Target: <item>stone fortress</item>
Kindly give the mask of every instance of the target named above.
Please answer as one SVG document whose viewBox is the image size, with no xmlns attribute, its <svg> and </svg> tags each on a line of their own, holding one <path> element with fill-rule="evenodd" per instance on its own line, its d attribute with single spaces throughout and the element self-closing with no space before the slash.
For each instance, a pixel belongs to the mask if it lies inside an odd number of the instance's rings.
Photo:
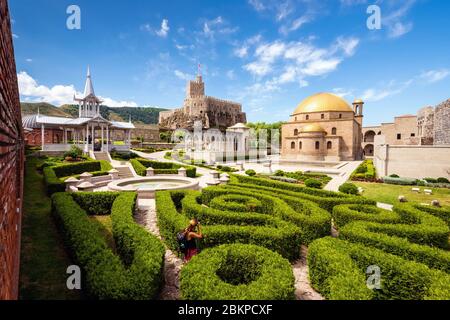
<svg viewBox="0 0 450 320">
<path fill-rule="evenodd" d="M 420 109 L 416 115 L 404 115 L 396 117 L 393 123 L 383 123 L 379 126 L 363 127 L 363 150 L 366 157 L 374 157 L 375 140 L 376 136 L 384 136 L 384 143 L 393 146 L 437 146 L 450 145 L 450 99 L 433 108 L 431 106 Z"/>
<path fill-rule="evenodd" d="M 188 82 L 186 90 L 186 96 L 182 108 L 161 112 L 159 116 L 159 127 L 163 130 L 172 130 L 181 129 L 193 130 L 195 121 L 201 121 L 204 129 L 216 128 L 223 132 L 228 128 L 240 123 L 246 123 L 246 115 L 242 110 L 242 105 L 235 102 L 219 99 L 205 95 L 205 84 L 200 74 L 195 79 Z"/>
</svg>

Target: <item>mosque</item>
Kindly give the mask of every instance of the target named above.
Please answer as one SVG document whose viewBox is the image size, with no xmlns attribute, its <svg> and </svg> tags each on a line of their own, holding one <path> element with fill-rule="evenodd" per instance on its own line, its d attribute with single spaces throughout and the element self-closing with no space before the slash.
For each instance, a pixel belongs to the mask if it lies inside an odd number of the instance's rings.
<svg viewBox="0 0 450 320">
<path fill-rule="evenodd" d="M 359 160 L 363 158 L 362 142 L 363 112 L 364 102 L 361 100 L 356 100 L 351 105 L 342 98 L 330 93 L 318 93 L 307 98 L 301 102 L 290 117 L 289 121 L 282 126 L 282 134 L 281 157 L 286 160 L 299 161 L 328 161 L 330 162 Z"/>
</svg>

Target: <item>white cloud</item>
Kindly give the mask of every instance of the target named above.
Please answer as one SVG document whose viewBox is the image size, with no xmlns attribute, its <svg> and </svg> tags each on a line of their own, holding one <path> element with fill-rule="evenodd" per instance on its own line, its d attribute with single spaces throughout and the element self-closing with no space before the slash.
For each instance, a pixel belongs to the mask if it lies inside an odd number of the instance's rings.
<svg viewBox="0 0 450 320">
<path fill-rule="evenodd" d="M 219 16 L 214 19 L 210 20 L 206 20 L 203 22 L 203 26 L 202 30 L 201 35 L 205 37 L 205 38 L 214 39 L 216 34 L 226 35 L 236 33 L 239 29 L 239 27 L 233 27 L 224 19 L 220 16 Z"/>
<path fill-rule="evenodd" d="M 401 22 L 397 22 L 390 26 L 389 27 L 389 37 L 392 38 L 398 38 L 410 32 L 413 28 L 413 24 L 411 23 L 407 23 L 405 24 Z"/>
<path fill-rule="evenodd" d="M 279 32 L 282 34 L 286 35 L 291 32 L 294 31 L 298 30 L 300 28 L 305 24 L 311 21 L 312 20 L 312 16 L 308 15 L 304 15 L 296 19 L 291 23 L 287 26 L 288 25 L 284 25 L 279 28 Z"/>
<path fill-rule="evenodd" d="M 248 57 L 248 53 L 251 47 L 257 44 L 261 41 L 262 37 L 261 34 L 258 34 L 245 40 L 242 45 L 234 49 L 234 55 L 240 58 Z"/>
<path fill-rule="evenodd" d="M 18 35 L 13 33 L 12 35 L 14 39 L 18 39 L 20 37 Z"/>
<path fill-rule="evenodd" d="M 253 75 L 259 77 L 263 77 L 268 75 L 272 75 L 272 83 L 277 84 L 282 84 L 294 82 L 298 82 L 301 87 L 309 84 L 306 78 L 325 75 L 335 70 L 344 59 L 354 54 L 359 43 L 359 39 L 351 37 L 340 37 L 328 48 L 319 48 L 308 42 L 285 42 L 278 40 L 271 43 L 260 44 L 256 49 L 254 53 L 255 59 L 242 67 Z"/>
<path fill-rule="evenodd" d="M 189 74 L 183 72 L 179 70 L 175 70 L 174 73 L 176 77 L 182 80 L 188 81 L 187 80 L 193 79 L 193 76 Z"/>
<path fill-rule="evenodd" d="M 433 83 L 438 82 L 445 79 L 446 78 L 450 75 L 450 71 L 446 69 L 442 69 L 440 70 L 433 70 L 427 71 L 422 73 L 419 77 L 429 83 Z"/>
<path fill-rule="evenodd" d="M 228 79 L 233 80 L 235 79 L 235 74 L 234 70 L 228 70 L 226 73 L 226 77 L 227 75 Z"/>
<path fill-rule="evenodd" d="M 26 61 L 27 62 L 31 63 L 32 61 L 33 63 L 33 59 L 29 58 L 27 58 Z"/>
<path fill-rule="evenodd" d="M 248 1 L 251 6 L 257 11 L 262 11 L 266 9 L 265 5 L 263 4 L 261 0 L 250 0 Z"/>
<path fill-rule="evenodd" d="M 17 75 L 20 95 L 23 96 L 26 101 L 35 102 L 47 102 L 55 105 L 72 104 L 74 103 L 73 99 L 75 95 L 81 97 L 82 93 L 77 91 L 73 85 L 56 85 L 50 88 L 46 86 L 37 84 L 39 83 L 24 71 L 22 71 Z M 98 97 L 105 102 L 102 103 L 111 107 L 124 107 L 122 106 L 138 107 L 137 103 L 130 101 L 119 101 L 106 97 Z"/>
<path fill-rule="evenodd" d="M 159 37 L 163 37 L 163 38 L 167 37 L 168 34 L 170 29 L 169 25 L 169 21 L 167 19 L 163 19 L 162 21 L 160 30 L 156 31 L 156 33 Z"/>
<path fill-rule="evenodd" d="M 415 79 L 411 79 L 404 82 L 398 82 L 393 80 L 379 88 L 371 88 L 364 91 L 362 95 L 362 100 L 369 102 L 376 102 L 384 99 L 388 97 L 402 93 L 404 91 L 412 85 Z"/>
</svg>

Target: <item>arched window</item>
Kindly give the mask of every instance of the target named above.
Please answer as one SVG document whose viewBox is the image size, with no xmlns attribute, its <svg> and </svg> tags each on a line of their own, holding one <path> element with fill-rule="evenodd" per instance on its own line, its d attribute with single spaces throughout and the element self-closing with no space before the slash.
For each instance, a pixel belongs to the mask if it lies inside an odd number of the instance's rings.
<svg viewBox="0 0 450 320">
<path fill-rule="evenodd" d="M 332 142 L 330 141 L 328 141 L 327 146 L 328 151 L 329 150 L 332 149 Z"/>
<path fill-rule="evenodd" d="M 299 144 L 299 148 L 301 151 L 302 147 L 302 142 L 300 140 Z"/>
<path fill-rule="evenodd" d="M 316 141 L 315 145 L 315 149 L 318 150 L 320 149 L 320 142 L 318 141 Z"/>
<path fill-rule="evenodd" d="M 342 119 L 342 114 L 339 114 L 339 119 Z"/>
<path fill-rule="evenodd" d="M 321 119 L 324 119 L 325 117 L 325 115 L 323 114 L 321 114 Z"/>
<path fill-rule="evenodd" d="M 306 115 L 306 120 L 309 120 L 309 115 Z"/>
<path fill-rule="evenodd" d="M 337 128 L 332 128 L 332 135 L 336 135 L 337 133 Z"/>
<path fill-rule="evenodd" d="M 296 135 L 297 136 L 299 132 L 298 129 L 295 129 L 294 131 L 294 135 Z"/>
<path fill-rule="evenodd" d="M 295 149 L 295 142 L 291 142 L 291 149 Z"/>
</svg>

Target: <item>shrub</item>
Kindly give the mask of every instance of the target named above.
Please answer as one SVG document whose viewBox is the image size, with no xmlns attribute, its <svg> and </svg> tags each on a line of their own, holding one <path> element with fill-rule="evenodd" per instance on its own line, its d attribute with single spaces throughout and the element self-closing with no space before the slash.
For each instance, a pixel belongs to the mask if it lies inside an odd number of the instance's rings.
<svg viewBox="0 0 450 320">
<path fill-rule="evenodd" d="M 165 250 L 159 240 L 134 222 L 133 214 L 136 198 L 135 193 L 126 193 L 118 194 L 111 208 L 111 216 L 113 227 L 113 233 L 117 249 L 120 256 L 114 254 L 107 244 L 104 236 L 100 234 L 97 226 L 90 221 L 86 213 L 73 198 L 74 194 L 64 193 L 57 193 L 52 196 L 52 212 L 63 234 L 66 244 L 74 260 L 83 270 L 85 285 L 83 285 L 86 294 L 92 298 L 105 299 L 134 299 L 139 300 L 156 298 L 162 283 L 162 272 Z M 89 197 L 97 197 L 94 193 Z M 100 195 L 103 199 L 106 195 Z"/>
<path fill-rule="evenodd" d="M 305 185 L 310 188 L 319 189 L 323 188 L 322 187 L 322 183 L 320 181 L 313 179 L 308 179 L 305 181 Z"/>
<path fill-rule="evenodd" d="M 111 192 L 79 192 L 71 194 L 72 196 L 79 206 L 84 210 L 90 215 L 109 215 L 113 204 L 116 199 L 120 194 Z"/>
<path fill-rule="evenodd" d="M 48 166 L 43 168 L 44 180 L 47 190 L 48 195 L 52 195 L 53 193 L 65 191 L 65 185 L 64 181 L 66 177 L 72 176 L 77 177 L 81 174 L 85 172 L 89 172 L 96 176 L 103 175 L 107 175 L 108 171 L 112 169 L 112 167 L 110 163 L 101 159 L 100 161 L 89 161 L 70 164 L 65 164 L 53 166 Z"/>
<path fill-rule="evenodd" d="M 414 185 L 416 184 L 416 180 L 415 179 L 403 178 L 396 178 L 388 177 L 384 177 L 382 178 L 384 183 L 396 185 Z"/>
<path fill-rule="evenodd" d="M 351 178 L 351 180 L 356 181 L 366 181 L 373 182 L 376 178 L 376 170 L 372 160 L 366 160 L 352 173 Z"/>
<path fill-rule="evenodd" d="M 447 178 L 443 177 L 441 177 L 437 179 L 437 183 L 448 183 L 446 184 L 450 183 L 450 182 Z"/>
<path fill-rule="evenodd" d="M 357 195 L 359 194 L 358 188 L 355 184 L 351 183 L 344 183 L 339 187 L 339 191 L 346 194 Z"/>
<path fill-rule="evenodd" d="M 429 183 L 437 183 L 438 182 L 437 179 L 433 178 L 425 178 L 422 180 L 424 180 Z"/>
<path fill-rule="evenodd" d="M 313 286 L 325 297 L 332 300 L 395 300 L 450 299 L 450 276 L 444 272 L 431 269 L 420 263 L 405 260 L 401 258 L 374 248 L 370 248 L 363 244 L 357 244 L 333 238 L 327 237 L 315 241 L 310 245 L 307 259 L 310 272 L 310 279 Z M 382 277 L 381 290 L 370 290 L 367 285 L 367 276 L 365 272 L 370 265 L 376 265 L 382 269 Z"/>
<path fill-rule="evenodd" d="M 129 160 L 138 175 L 145 176 L 147 168 L 151 167 L 155 169 L 155 174 L 178 174 L 178 169 L 182 168 L 182 167 L 186 169 L 186 173 L 188 177 L 195 178 L 196 176 L 196 167 L 180 165 L 175 163 L 169 162 L 161 162 L 149 160 L 140 158 Z"/>
<path fill-rule="evenodd" d="M 278 254 L 264 248 L 253 245 L 234 244 L 224 245 L 206 250 L 193 258 L 181 271 L 180 286 L 182 298 L 188 300 L 288 300 L 294 298 L 294 277 L 289 262 Z"/>
<path fill-rule="evenodd" d="M 275 172 L 275 176 L 280 177 L 284 176 L 285 172 L 284 174 L 284 171 L 280 170 L 278 170 Z"/>
<path fill-rule="evenodd" d="M 246 174 L 249 176 L 254 176 L 256 175 L 256 171 L 252 169 L 248 169 L 250 170 L 246 170 L 245 173 Z"/>
<path fill-rule="evenodd" d="M 388 177 L 395 178 L 400 178 L 400 176 L 396 174 L 392 174 Z"/>
<path fill-rule="evenodd" d="M 298 180 L 297 179 L 289 178 L 281 176 L 270 176 L 269 178 L 273 180 L 289 183 L 292 183 L 297 184 L 298 182 Z"/>
<path fill-rule="evenodd" d="M 81 157 L 83 153 L 82 149 L 81 149 L 77 146 L 76 145 L 72 145 L 69 151 L 68 151 L 64 153 L 64 158 L 69 157 L 76 159 Z"/>
</svg>

